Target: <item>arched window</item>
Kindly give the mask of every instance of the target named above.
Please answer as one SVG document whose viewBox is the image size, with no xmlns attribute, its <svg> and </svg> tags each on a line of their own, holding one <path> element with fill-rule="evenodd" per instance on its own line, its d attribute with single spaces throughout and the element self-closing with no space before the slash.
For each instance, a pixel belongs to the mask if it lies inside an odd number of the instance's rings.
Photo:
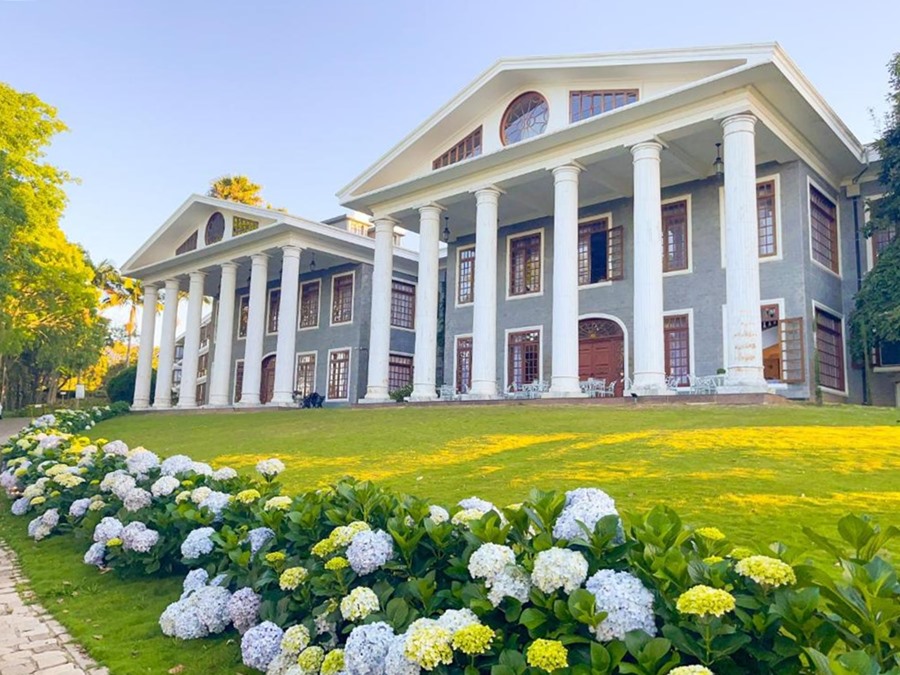
<svg viewBox="0 0 900 675">
<path fill-rule="evenodd" d="M 503 116 L 501 124 L 501 139 L 504 145 L 512 144 L 541 134 L 545 131 L 549 117 L 549 107 L 545 98 L 539 93 L 532 91 L 523 94 L 514 99 L 507 109 Z"/>
<path fill-rule="evenodd" d="M 205 244 L 210 245 L 218 242 L 223 239 L 225 230 L 225 220 L 223 215 L 219 212 L 215 212 L 208 220 L 205 231 Z"/>
</svg>

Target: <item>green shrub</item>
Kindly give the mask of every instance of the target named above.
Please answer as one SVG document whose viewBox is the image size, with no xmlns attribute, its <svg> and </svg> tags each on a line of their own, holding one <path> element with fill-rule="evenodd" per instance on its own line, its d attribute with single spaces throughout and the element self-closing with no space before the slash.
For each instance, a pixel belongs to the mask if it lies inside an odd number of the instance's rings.
<svg viewBox="0 0 900 675">
<path fill-rule="evenodd" d="M 132 366 L 122 370 L 108 381 L 106 388 L 107 394 L 111 402 L 122 401 L 132 405 L 136 378 L 136 366 Z M 154 396 L 156 376 L 156 371 L 154 370 L 151 375 L 150 397 L 152 403 Z"/>
<path fill-rule="evenodd" d="M 400 403 L 405 402 L 405 399 L 411 395 L 413 391 L 414 385 L 410 384 L 395 390 L 389 393 L 390 398 L 394 401 Z"/>
</svg>

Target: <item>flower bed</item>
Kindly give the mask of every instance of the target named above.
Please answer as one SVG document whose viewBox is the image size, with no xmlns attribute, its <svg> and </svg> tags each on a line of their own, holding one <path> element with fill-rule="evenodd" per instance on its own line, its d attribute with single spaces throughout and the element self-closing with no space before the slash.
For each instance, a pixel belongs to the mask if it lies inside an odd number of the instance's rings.
<svg viewBox="0 0 900 675">
<path fill-rule="evenodd" d="M 716 528 L 687 529 L 674 512 L 663 506 L 623 523 L 611 498 L 600 490 L 583 488 L 563 494 L 533 491 L 525 503 L 502 508 L 474 497 L 449 508 L 346 479 L 327 489 L 295 496 L 283 495 L 277 479 L 284 466 L 278 459 L 259 462 L 257 480 L 180 455 L 162 459 L 148 450 L 78 435 L 96 421 L 91 413 L 66 419 L 41 418 L 3 446 L 0 483 L 12 500 L 12 513 L 29 518 L 28 532 L 36 541 L 55 534 L 72 534 L 85 550 L 85 562 L 123 575 L 184 574 L 183 592 L 160 616 L 160 631 L 183 641 L 236 630 L 245 665 L 275 675 L 403 675 L 421 672 L 509 675 L 544 672 L 673 674 L 700 673 L 896 673 L 900 665 L 900 588 L 894 568 L 878 553 L 896 532 L 850 515 L 840 521 L 841 544 L 809 533 L 845 570 L 841 582 L 780 545 L 762 551 L 736 546 Z"/>
</svg>

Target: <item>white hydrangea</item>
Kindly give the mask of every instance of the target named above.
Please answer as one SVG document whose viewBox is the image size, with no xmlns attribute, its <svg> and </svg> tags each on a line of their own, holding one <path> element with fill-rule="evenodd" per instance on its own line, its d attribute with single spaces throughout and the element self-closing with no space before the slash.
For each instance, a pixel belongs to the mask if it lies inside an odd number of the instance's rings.
<svg viewBox="0 0 900 675">
<path fill-rule="evenodd" d="M 159 498 L 171 495 L 174 491 L 180 487 L 180 481 L 173 476 L 165 475 L 157 479 L 151 486 L 151 493 L 153 497 Z"/>
<path fill-rule="evenodd" d="M 455 609 L 446 610 L 437 620 L 437 624 L 441 627 L 447 629 L 451 634 L 455 634 L 459 630 L 468 626 L 480 623 L 476 614 L 467 608 L 457 610 Z"/>
<path fill-rule="evenodd" d="M 191 464 L 190 470 L 199 475 L 208 477 L 212 477 L 213 473 L 213 469 L 210 465 L 206 463 L 193 461 Z"/>
<path fill-rule="evenodd" d="M 283 462 L 276 458 L 269 458 L 271 459 L 262 460 L 256 464 L 256 471 L 265 478 L 269 479 L 273 478 L 285 470 L 285 466 Z"/>
<path fill-rule="evenodd" d="M 611 570 L 600 570 L 587 580 L 586 587 L 596 598 L 596 608 L 598 612 L 606 612 L 607 616 L 595 629 L 597 641 L 622 640 L 627 632 L 634 630 L 642 630 L 652 636 L 656 636 L 656 628 L 653 610 L 653 595 L 638 578 L 627 572 L 618 572 Z"/>
<path fill-rule="evenodd" d="M 156 530 L 149 529 L 143 522 L 137 521 L 128 524 L 123 529 L 120 536 L 122 540 L 122 548 L 127 551 L 129 550 L 141 553 L 147 553 L 159 542 L 159 534 Z"/>
<path fill-rule="evenodd" d="M 378 597 L 372 589 L 360 586 L 354 589 L 340 601 L 340 611 L 345 620 L 352 621 L 356 621 L 364 619 L 371 613 L 379 611 L 380 607 L 380 603 Z"/>
<path fill-rule="evenodd" d="M 344 647 L 345 667 L 348 675 L 387 675 L 385 660 L 392 643 L 396 639 L 392 628 L 384 622 L 374 623 L 355 627 L 351 632 Z"/>
<path fill-rule="evenodd" d="M 580 552 L 561 548 L 552 548 L 541 552 L 535 557 L 532 575 L 532 583 L 539 589 L 545 593 L 551 593 L 562 588 L 566 593 L 571 593 L 582 585 L 587 577 L 588 569 L 588 562 Z"/>
<path fill-rule="evenodd" d="M 515 554 L 510 547 L 491 543 L 484 543 L 469 558 L 468 569 L 473 578 L 490 581 L 502 572 L 506 566 L 515 564 Z"/>
<path fill-rule="evenodd" d="M 162 475 L 176 476 L 190 472 L 192 469 L 193 462 L 190 457 L 183 455 L 174 455 L 162 461 L 160 469 Z"/>
<path fill-rule="evenodd" d="M 499 511 L 493 503 L 473 496 L 462 500 L 458 502 L 458 506 L 465 510 L 475 509 L 485 513 L 493 510 L 499 513 Z"/>
<path fill-rule="evenodd" d="M 203 501 L 207 499 L 213 492 L 211 488 L 205 486 L 201 486 L 191 491 L 190 498 L 193 503 L 197 505 L 201 505 Z"/>
<path fill-rule="evenodd" d="M 508 567 L 491 581 L 487 597 L 494 607 L 498 607 L 505 597 L 511 597 L 523 603 L 528 600 L 532 584 L 528 573 L 522 568 L 518 566 Z"/>
<path fill-rule="evenodd" d="M 428 518 L 436 524 L 441 524 L 449 520 L 450 516 L 448 511 L 443 507 L 436 505 L 431 505 L 429 508 L 429 514 Z"/>
<path fill-rule="evenodd" d="M 115 440 L 105 444 L 102 448 L 102 450 L 105 455 L 126 456 L 129 450 L 127 444 L 120 440 Z"/>
<path fill-rule="evenodd" d="M 223 481 L 230 480 L 237 477 L 237 471 L 230 467 L 223 467 L 219 469 L 214 471 L 211 477 L 216 480 Z"/>
<path fill-rule="evenodd" d="M 126 466 L 129 472 L 135 476 L 146 476 L 152 470 L 158 467 L 160 463 L 159 457 L 151 451 L 144 448 L 135 448 L 128 453 L 126 460 Z"/>
<path fill-rule="evenodd" d="M 150 506 L 152 502 L 152 496 L 150 492 L 141 488 L 134 487 L 127 492 L 123 499 L 123 504 L 126 510 L 130 512 L 135 512 Z"/>
<path fill-rule="evenodd" d="M 598 521 L 608 515 L 618 515 L 614 500 L 607 494 L 601 490 L 594 488 L 579 488 L 566 493 L 566 502 L 563 510 L 553 526 L 553 537 L 569 540 L 586 536 L 580 524 L 584 525 L 589 531 L 593 531 Z"/>
</svg>

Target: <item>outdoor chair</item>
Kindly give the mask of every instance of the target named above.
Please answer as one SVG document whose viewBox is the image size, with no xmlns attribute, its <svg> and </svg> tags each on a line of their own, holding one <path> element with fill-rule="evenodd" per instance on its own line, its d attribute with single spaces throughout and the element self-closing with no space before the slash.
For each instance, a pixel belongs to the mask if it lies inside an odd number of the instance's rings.
<svg viewBox="0 0 900 675">
<path fill-rule="evenodd" d="M 616 393 L 616 387 L 619 381 L 615 380 L 611 381 L 609 384 L 605 384 L 605 379 L 603 384 L 597 389 L 599 397 L 603 398 L 610 397 L 615 397 Z"/>
<path fill-rule="evenodd" d="M 456 391 L 453 385 L 448 384 L 444 384 L 439 387 L 438 396 L 439 400 L 447 401 L 460 400 L 460 395 Z"/>
<path fill-rule="evenodd" d="M 716 390 L 716 386 L 715 377 L 706 377 L 691 375 L 689 375 L 690 393 L 696 395 L 703 395 L 714 394 Z"/>
</svg>

